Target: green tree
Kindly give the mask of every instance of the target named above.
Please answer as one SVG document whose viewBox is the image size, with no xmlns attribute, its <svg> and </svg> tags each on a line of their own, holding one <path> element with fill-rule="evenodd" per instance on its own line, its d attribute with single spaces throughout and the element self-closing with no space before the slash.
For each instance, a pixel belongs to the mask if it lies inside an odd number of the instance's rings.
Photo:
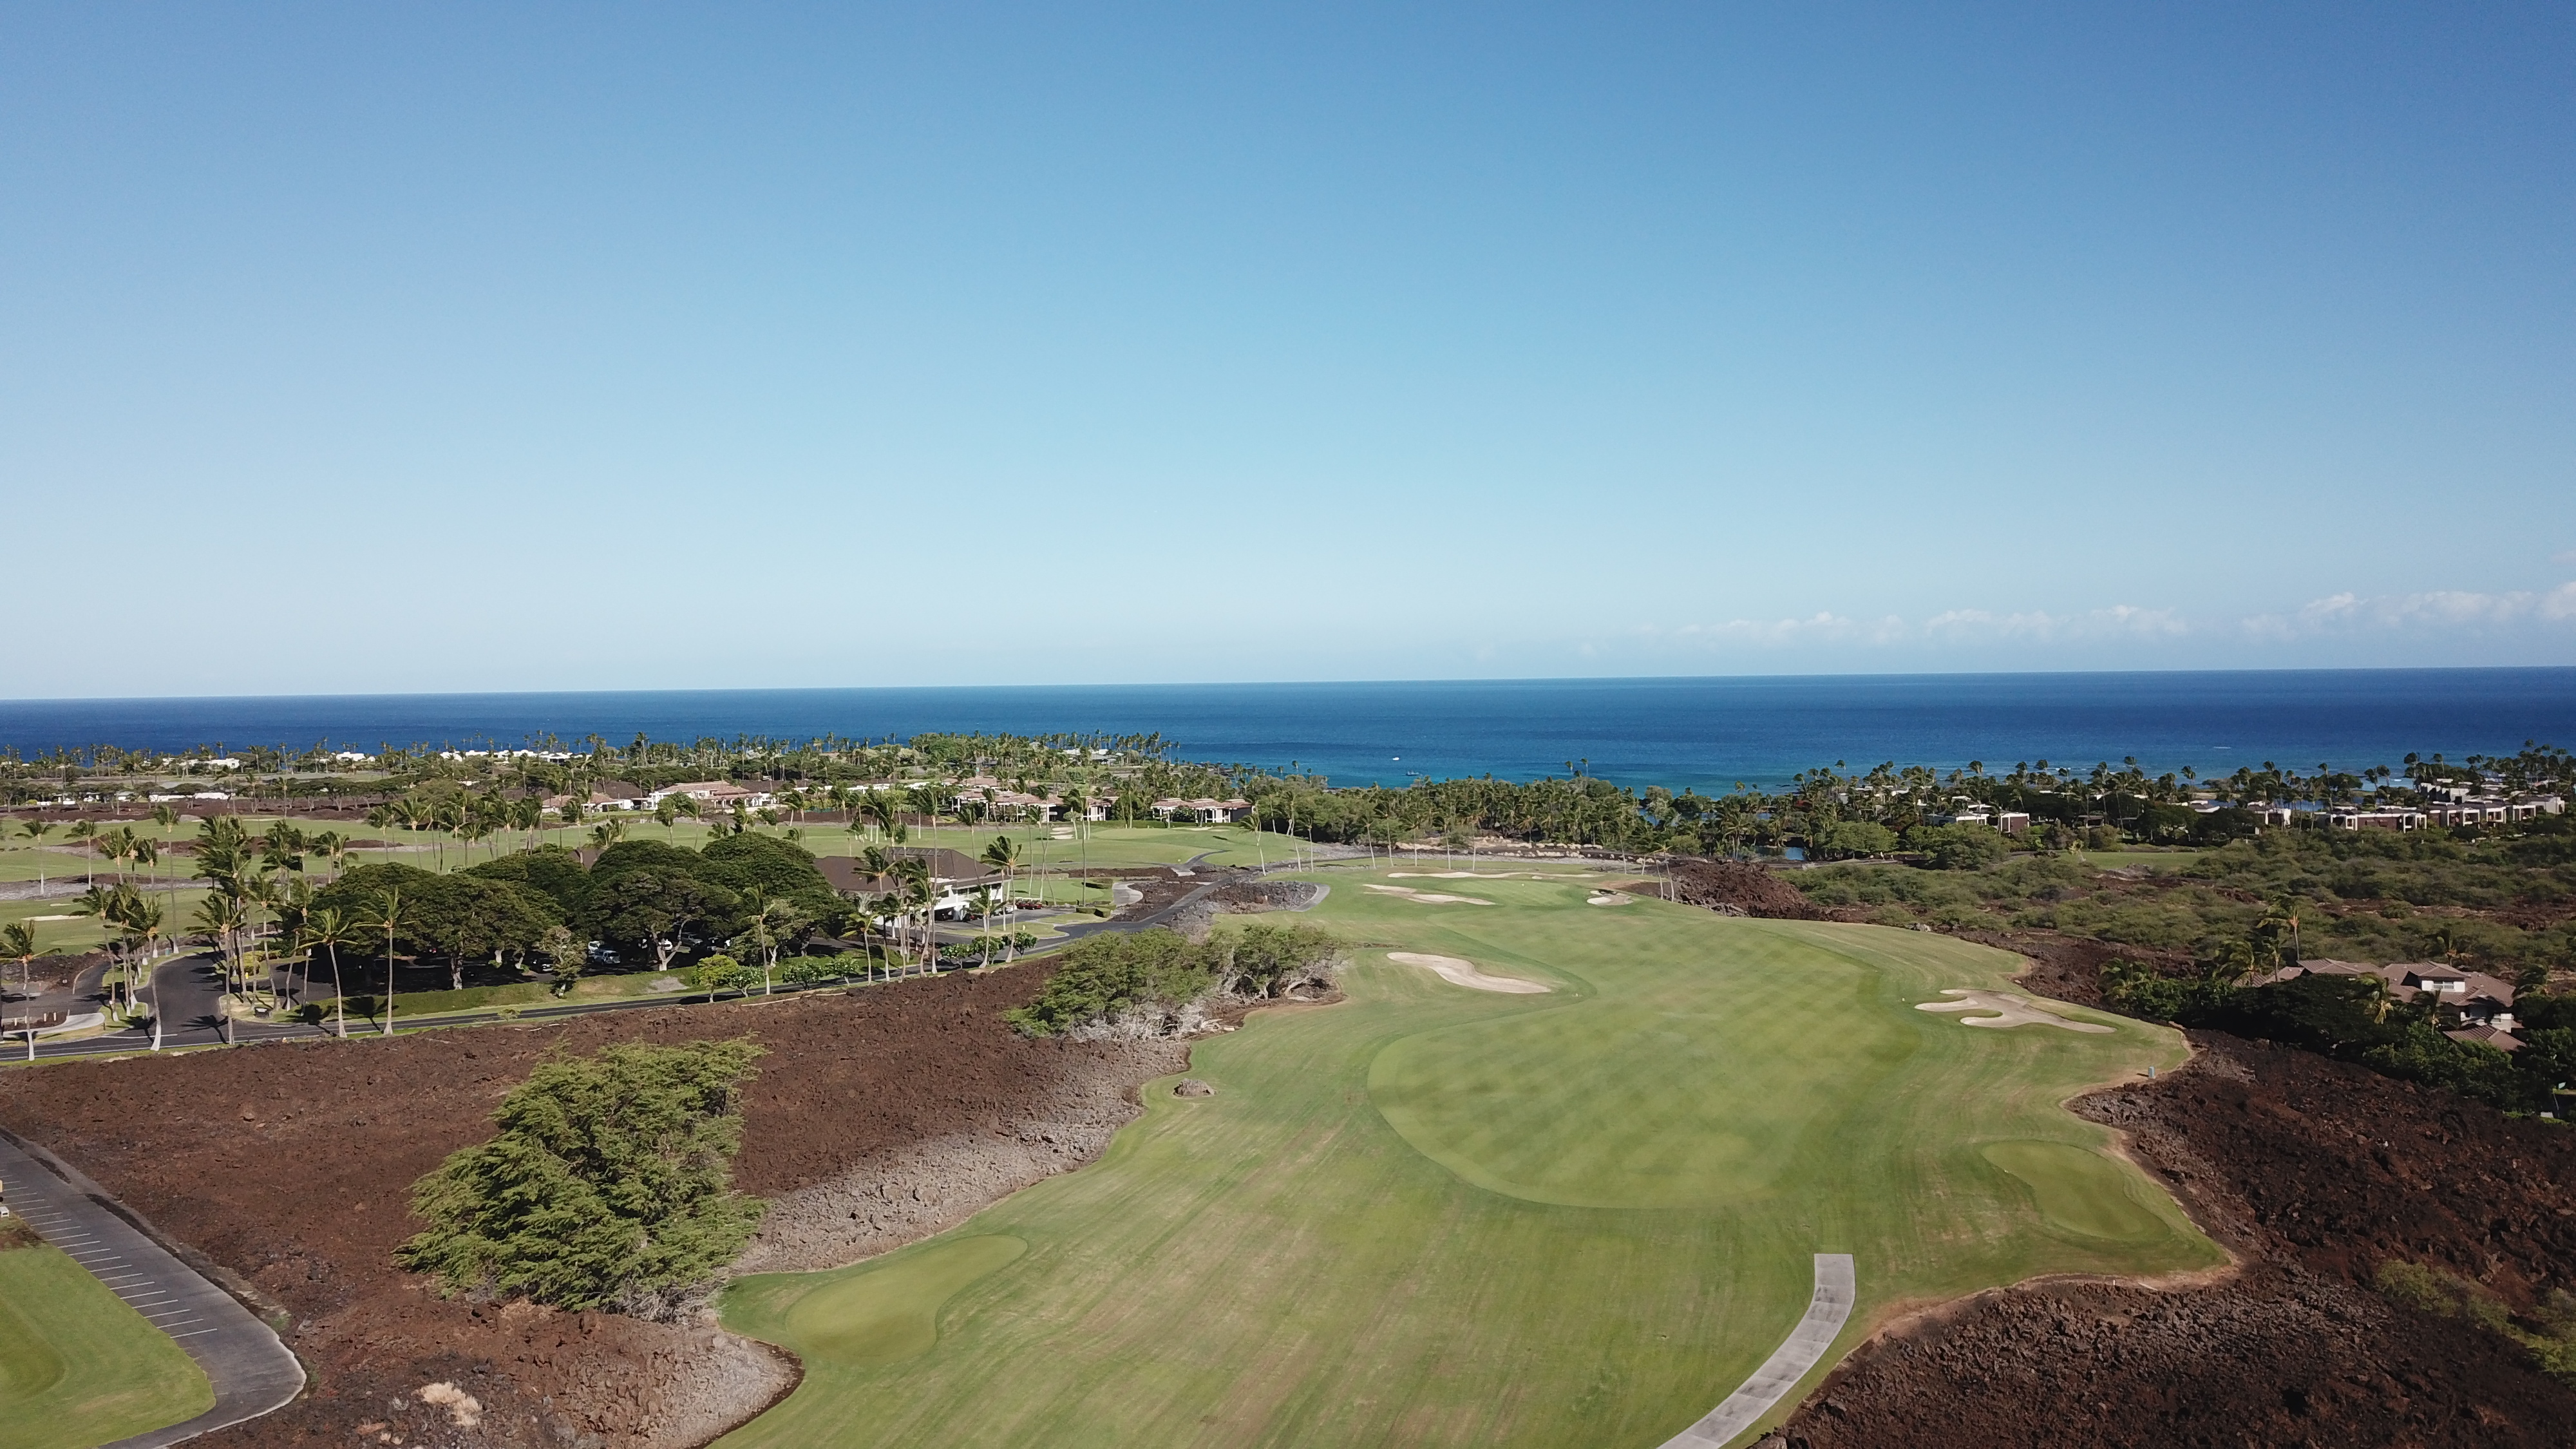
<svg viewBox="0 0 2576 1449">
<path fill-rule="evenodd" d="M 706 992 L 711 1004 L 722 990 L 745 988 L 752 977 L 751 969 L 733 956 L 720 952 L 705 957 L 688 973 L 694 986 Z"/>
<path fill-rule="evenodd" d="M 407 1268 L 434 1275 L 446 1292 L 486 1290 L 580 1311 L 699 1281 L 738 1255 L 756 1225 L 764 1204 L 731 1190 L 730 1163 L 740 1144 L 739 1090 L 761 1050 L 747 1041 L 611 1047 L 593 1057 L 548 1059 L 502 1100 L 492 1141 L 457 1152 L 415 1186 L 413 1211 L 432 1225 L 403 1245 L 396 1257 Z"/>
<path fill-rule="evenodd" d="M 554 979 L 554 991 L 557 996 L 567 996 L 587 965 L 587 952 L 568 927 L 558 924 L 547 931 L 542 938 L 539 948 L 549 961 Z"/>
<path fill-rule="evenodd" d="M 772 994 L 772 979 L 782 950 L 798 941 L 811 923 L 792 901 L 774 897 L 762 901 L 734 944 L 755 951 L 762 963 L 763 995 Z"/>
<path fill-rule="evenodd" d="M 623 950 L 639 947 L 650 950 L 660 971 L 668 971 L 674 958 L 689 947 L 700 925 L 731 918 L 739 902 L 732 891 L 679 870 L 639 869 L 622 871 L 594 884 L 588 918 L 598 936 Z"/>
</svg>

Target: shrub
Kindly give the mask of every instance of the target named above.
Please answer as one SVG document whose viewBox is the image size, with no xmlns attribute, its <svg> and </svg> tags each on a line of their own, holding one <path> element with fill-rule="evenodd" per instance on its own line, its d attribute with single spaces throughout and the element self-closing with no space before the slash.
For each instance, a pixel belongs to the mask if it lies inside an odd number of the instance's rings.
<svg viewBox="0 0 2576 1449">
<path fill-rule="evenodd" d="M 1298 922 L 1285 924 L 1255 924 L 1216 939 L 1211 945 L 1220 956 L 1224 988 L 1241 996 L 1271 998 L 1304 981 L 1320 980 L 1329 985 L 1332 968 L 1347 948 L 1334 934 L 1311 924 Z"/>
<path fill-rule="evenodd" d="M 1054 973 L 1029 1005 L 1005 1013 L 1005 1019 L 1029 1036 L 1059 1035 L 1086 1023 L 1104 1020 L 1130 1008 L 1152 1004 L 1174 1005 L 1196 999 L 1214 983 L 1217 964 L 1212 953 L 1163 927 L 1130 934 L 1089 938 L 1066 951 Z"/>
<path fill-rule="evenodd" d="M 2391 1301 L 2432 1316 L 2464 1320 L 2516 1342 L 2529 1351 L 2543 1371 L 2564 1381 L 2576 1382 L 2576 1297 L 2557 1289 L 2523 1322 L 2517 1322 L 2502 1299 L 2482 1285 L 2441 1268 L 2392 1259 L 2381 1263 L 2373 1274 L 2373 1286 Z"/>
<path fill-rule="evenodd" d="M 740 1147 L 739 1086 L 761 1049 L 747 1041 L 609 1047 L 591 1058 L 550 1058 L 501 1101 L 493 1140 L 458 1151 L 415 1185 L 413 1211 L 433 1225 L 396 1251 L 402 1266 L 436 1276 L 444 1290 L 486 1289 L 571 1309 L 594 1308 L 702 1279 L 741 1252 L 765 1205 L 731 1190 L 729 1163 Z"/>
<path fill-rule="evenodd" d="M 853 958 L 838 956 L 801 956 L 780 961 L 775 978 L 783 984 L 809 984 L 842 979 L 853 973 L 852 960 L 864 962 L 864 957 Z"/>
<path fill-rule="evenodd" d="M 688 973 L 693 987 L 708 993 L 710 1001 L 720 991 L 741 989 L 760 979 L 759 971 L 726 954 L 718 953 L 706 957 Z"/>
<path fill-rule="evenodd" d="M 1936 870 L 1975 870 L 1999 863 L 2009 856 L 2011 848 L 2001 833 L 1990 827 L 1975 825 L 1951 825 L 1936 827 L 1919 827 L 1907 833 L 1906 845 L 1924 854 L 1926 864 Z"/>
<path fill-rule="evenodd" d="M 2511 1317 L 2502 1302 L 2489 1291 L 2448 1271 L 2394 1259 L 2382 1262 L 2374 1273 L 2373 1286 L 2385 1297 L 2411 1309 L 2436 1316 L 2466 1320 L 2500 1333 L 2506 1331 Z"/>
<path fill-rule="evenodd" d="M 1859 821 L 1839 823 L 1826 832 L 1822 843 L 1826 854 L 1831 857 L 1882 856 L 1893 852 L 1898 844 L 1896 835 L 1885 826 L 1873 822 Z"/>
</svg>

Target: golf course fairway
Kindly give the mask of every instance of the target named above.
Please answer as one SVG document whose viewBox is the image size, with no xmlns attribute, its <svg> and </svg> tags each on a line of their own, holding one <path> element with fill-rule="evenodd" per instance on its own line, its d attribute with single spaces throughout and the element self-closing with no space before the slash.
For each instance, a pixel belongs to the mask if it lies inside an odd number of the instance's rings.
<svg viewBox="0 0 2576 1449">
<path fill-rule="evenodd" d="M 1194 1046 L 1192 1070 L 1216 1095 L 1178 1099 L 1164 1078 L 1098 1164 L 1027 1188 L 942 1236 L 840 1271 L 740 1279 L 720 1300 L 727 1325 L 798 1353 L 806 1376 L 788 1399 L 720 1442 L 727 1449 L 828 1445 L 1658 1445 L 1714 1407 L 1777 1347 L 1808 1303 L 1814 1253 L 1855 1255 L 1859 1307 L 1810 1384 L 1890 1311 L 2047 1273 L 2153 1274 L 2216 1266 L 2224 1256 L 2091 1125 L 2057 1106 L 2088 1085 L 2179 1063 L 2185 1046 L 2173 1031 L 2062 1007 L 2113 1032 L 1979 1028 L 1913 1008 L 1949 988 L 2004 989 L 2020 958 L 1925 932 L 1732 918 L 1645 898 L 1613 911 L 1586 906 L 1597 878 L 1559 867 L 1559 877 L 1441 882 L 1441 902 L 1355 888 L 1390 876 L 1335 869 L 1313 919 L 1357 943 L 1341 1004 L 1274 1009 Z M 1389 952 L 1455 957 L 1495 976 L 1546 985 L 1543 995 L 1471 989 Z"/>
<path fill-rule="evenodd" d="M 172 1341 L 61 1251 L 41 1245 L 0 1250 L 0 1449 L 84 1449 L 187 1420 L 213 1406 L 214 1393 L 203 1371 Z"/>
</svg>

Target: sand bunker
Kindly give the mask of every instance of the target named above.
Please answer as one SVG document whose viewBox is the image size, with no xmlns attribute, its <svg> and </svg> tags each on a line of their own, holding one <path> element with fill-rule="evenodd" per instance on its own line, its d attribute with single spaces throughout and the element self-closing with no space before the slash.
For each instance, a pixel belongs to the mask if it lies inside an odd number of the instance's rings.
<svg viewBox="0 0 2576 1449">
<path fill-rule="evenodd" d="M 1387 958 L 1398 963 L 1426 967 L 1451 983 L 1472 989 L 1511 994 L 1542 994 L 1551 990 L 1546 985 L 1521 979 L 1488 975 L 1467 960 L 1447 956 L 1408 952 L 1389 952 Z"/>
<path fill-rule="evenodd" d="M 2115 1030 L 2112 1026 L 2070 1020 L 2037 1008 L 2025 998 L 2005 993 L 1978 990 L 1948 989 L 1942 994 L 1960 999 L 1944 1002 L 1918 1003 L 1917 1010 L 1935 1012 L 1992 1011 L 1996 1015 L 1959 1018 L 1962 1024 L 1974 1027 L 2008 1028 L 2026 1024 L 2040 1024 L 2083 1033 L 2109 1033 Z"/>
<path fill-rule="evenodd" d="M 1470 897 L 1422 892 L 1407 887 L 1389 886 L 1363 882 L 1366 889 L 1380 893 L 1393 895 L 1419 903 L 1439 904 L 1446 903 L 1459 903 L 1483 906 L 1495 905 L 1493 901 Z"/>
<path fill-rule="evenodd" d="M 1522 879 L 1545 880 L 1577 880 L 1589 878 L 1585 875 L 1536 872 L 1485 872 L 1460 870 L 1426 872 L 1398 871 L 1387 871 L 1389 879 L 1423 878 L 1434 879 Z"/>
<path fill-rule="evenodd" d="M 1595 906 L 1618 906 L 1630 903 L 1634 898 L 1621 892 L 1599 892 L 1587 898 L 1587 904 Z"/>
</svg>

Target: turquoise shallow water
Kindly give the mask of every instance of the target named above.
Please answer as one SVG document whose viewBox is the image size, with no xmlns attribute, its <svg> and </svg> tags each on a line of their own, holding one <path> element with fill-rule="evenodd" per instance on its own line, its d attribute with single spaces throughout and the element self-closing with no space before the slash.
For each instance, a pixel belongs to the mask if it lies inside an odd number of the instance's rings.
<svg viewBox="0 0 2576 1449">
<path fill-rule="evenodd" d="M 1345 785 L 1488 773 L 1513 779 L 1562 772 L 1570 761 L 1618 783 L 1724 789 L 1738 781 L 1776 785 L 1795 771 L 1841 761 L 1857 769 L 1886 760 L 1951 768 L 1979 759 L 1992 768 L 2041 759 L 2084 767 L 2133 755 L 2156 772 L 2189 764 L 2208 774 L 2268 760 L 2301 770 L 2399 764 L 2406 752 L 2512 752 L 2527 740 L 2576 745 L 2576 668 L 1927 675 L 417 695 L 0 702 L 0 744 L 23 752 L 107 743 L 133 748 L 266 745 L 519 745 L 539 738 L 688 739 L 742 735 L 887 737 L 930 731 L 1163 733 L 1185 758 L 1314 769 Z"/>
</svg>

